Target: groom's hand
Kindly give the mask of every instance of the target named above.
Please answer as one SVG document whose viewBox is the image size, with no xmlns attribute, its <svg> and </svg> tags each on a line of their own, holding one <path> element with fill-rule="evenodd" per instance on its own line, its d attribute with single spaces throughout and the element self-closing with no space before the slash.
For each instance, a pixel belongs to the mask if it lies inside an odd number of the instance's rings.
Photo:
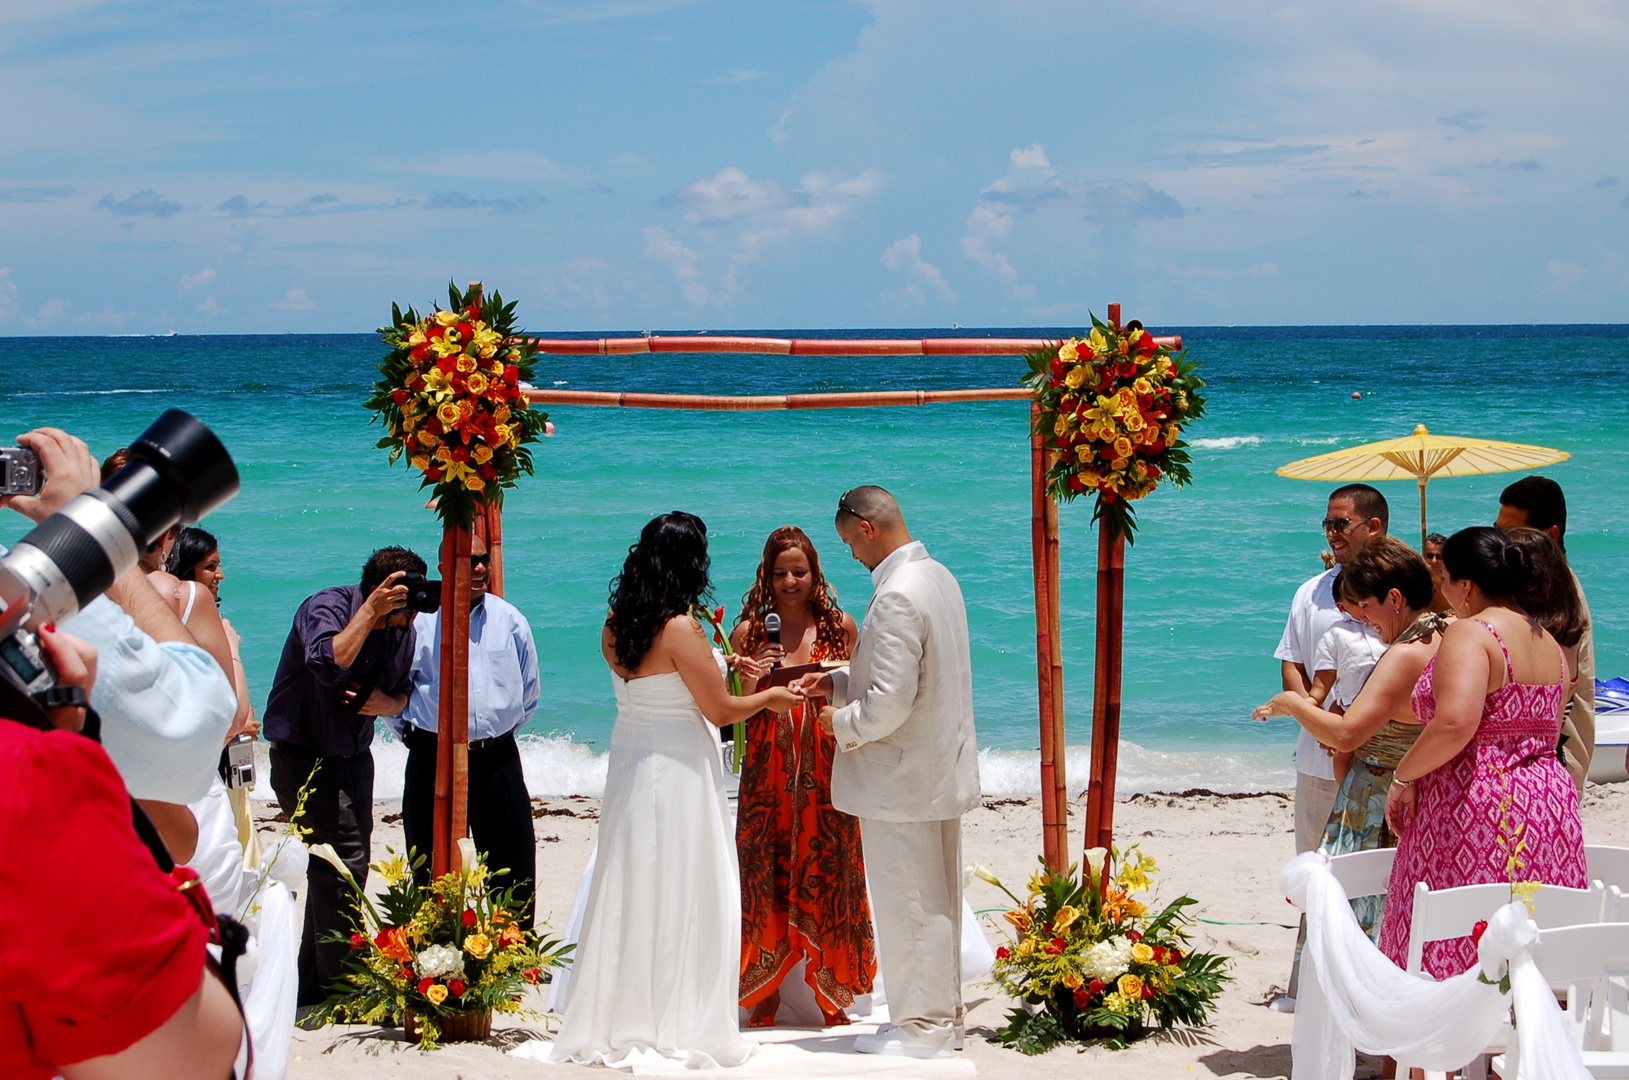
<svg viewBox="0 0 1629 1080">
<path fill-rule="evenodd" d="M 818 726 L 823 733 L 829 736 L 834 736 L 833 719 L 836 709 L 829 705 L 822 708 L 818 716 Z"/>
<path fill-rule="evenodd" d="M 793 681 L 790 685 L 793 692 L 803 697 L 828 697 L 833 693 L 834 687 L 833 681 L 829 673 L 808 673 Z"/>
</svg>

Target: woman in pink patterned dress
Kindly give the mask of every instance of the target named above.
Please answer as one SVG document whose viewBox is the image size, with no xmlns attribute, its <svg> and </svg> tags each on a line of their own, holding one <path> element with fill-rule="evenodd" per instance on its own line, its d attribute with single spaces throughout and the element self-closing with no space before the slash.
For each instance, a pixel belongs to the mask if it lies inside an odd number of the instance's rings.
<svg viewBox="0 0 1629 1080">
<path fill-rule="evenodd" d="M 1447 629 L 1440 649 L 1419 678 L 1413 697 L 1414 711 L 1426 728 L 1399 764 L 1387 799 L 1387 820 L 1400 840 L 1388 891 L 1379 948 L 1400 967 L 1407 961 L 1414 883 L 1424 880 L 1432 890 L 1511 879 L 1499 837 L 1526 841 L 1516 879 L 1578 888 L 1586 885 L 1586 867 L 1576 787 L 1556 753 L 1562 711 L 1571 683 L 1561 646 L 1515 599 L 1531 593 L 1537 576 L 1530 555 L 1496 528 L 1480 527 L 1459 531 L 1443 546 L 1443 590 L 1461 618 Z M 1424 970 L 1440 980 L 1470 969 L 1478 960 L 1474 941 L 1468 936 L 1424 945 Z"/>
</svg>

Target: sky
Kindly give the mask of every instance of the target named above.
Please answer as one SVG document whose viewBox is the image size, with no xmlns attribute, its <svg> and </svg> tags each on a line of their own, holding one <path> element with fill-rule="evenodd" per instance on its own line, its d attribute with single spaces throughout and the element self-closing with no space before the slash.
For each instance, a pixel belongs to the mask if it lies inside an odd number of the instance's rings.
<svg viewBox="0 0 1629 1080">
<path fill-rule="evenodd" d="M 0 0 L 0 335 L 369 332 L 388 319 L 392 301 L 426 307 L 453 281 L 485 280 L 533 331 L 1078 325 L 1113 300 L 1151 325 L 1629 322 L 1629 0 L 1372 0 L 1363 4 L 1193 0 L 474 0 L 458 5 L 394 2 Z"/>
</svg>

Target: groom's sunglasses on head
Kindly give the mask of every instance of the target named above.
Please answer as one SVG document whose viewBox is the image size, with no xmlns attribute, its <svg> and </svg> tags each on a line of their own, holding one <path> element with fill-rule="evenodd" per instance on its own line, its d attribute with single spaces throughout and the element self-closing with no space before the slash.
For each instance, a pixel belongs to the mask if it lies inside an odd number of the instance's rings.
<svg viewBox="0 0 1629 1080">
<path fill-rule="evenodd" d="M 847 512 L 859 520 L 869 522 L 869 519 L 849 504 L 847 492 L 839 499 L 839 507 L 840 511 Z"/>
</svg>

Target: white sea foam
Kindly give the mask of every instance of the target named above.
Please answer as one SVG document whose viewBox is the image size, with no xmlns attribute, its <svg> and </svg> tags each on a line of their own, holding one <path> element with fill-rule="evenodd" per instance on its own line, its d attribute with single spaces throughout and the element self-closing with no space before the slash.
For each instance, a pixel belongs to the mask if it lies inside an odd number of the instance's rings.
<svg viewBox="0 0 1629 1080">
<path fill-rule="evenodd" d="M 1221 792 L 1293 790 L 1295 776 L 1284 751 L 1211 750 L 1179 751 L 1155 750 L 1124 741 L 1119 746 L 1116 791 L 1121 794 L 1206 788 Z M 523 734 L 519 740 L 527 786 L 533 797 L 603 796 L 607 774 L 607 754 L 562 736 L 546 737 Z M 1034 795 L 1040 792 L 1039 752 L 999 750 L 986 747 L 979 754 L 981 785 L 986 796 Z M 382 735 L 373 742 L 376 801 L 400 800 L 407 751 L 396 739 Z M 1084 790 L 1089 774 L 1090 754 L 1087 746 L 1069 746 L 1065 764 L 1068 791 L 1074 796 Z M 263 749 L 257 764 L 258 783 L 253 796 L 260 801 L 275 802 L 267 777 L 267 764 Z"/>
<path fill-rule="evenodd" d="M 1264 440 L 1259 436 L 1236 436 L 1212 438 L 1200 438 L 1192 440 L 1190 444 L 1193 448 L 1228 450 L 1243 446 L 1253 446 L 1261 444 Z"/>
<path fill-rule="evenodd" d="M 16 397 L 93 396 L 102 396 L 132 394 L 160 394 L 174 392 L 166 389 L 126 389 L 63 390 L 18 392 L 12 395 Z"/>
</svg>

